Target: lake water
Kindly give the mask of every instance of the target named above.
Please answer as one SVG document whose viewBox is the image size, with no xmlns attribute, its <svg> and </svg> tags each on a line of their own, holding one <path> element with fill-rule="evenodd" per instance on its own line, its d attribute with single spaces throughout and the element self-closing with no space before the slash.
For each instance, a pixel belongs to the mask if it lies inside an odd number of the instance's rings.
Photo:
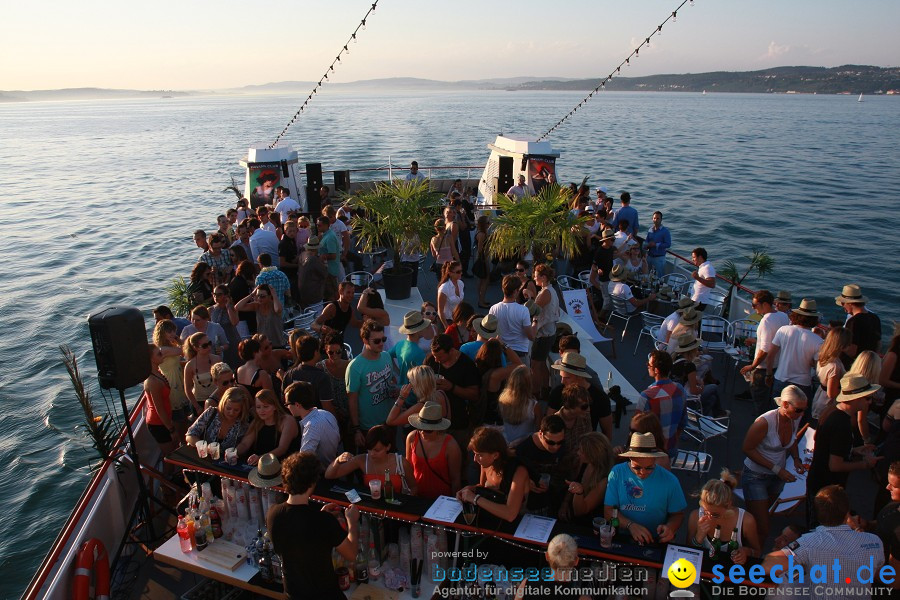
<svg viewBox="0 0 900 600">
<path fill-rule="evenodd" d="M 134 305 L 146 310 L 166 301 L 164 286 L 173 276 L 187 275 L 198 254 L 190 235 L 198 227 L 209 228 L 235 197 L 222 191 L 233 175 L 244 181 L 238 160 L 253 141 L 271 141 L 300 104 L 296 97 L 257 96 L 0 105 L 0 173 L 5 191 L 0 207 L 0 236 L 6 240 L 7 271 L 0 272 L 0 407 L 0 503 L 7 509 L 0 525 L 0 598 L 19 596 L 87 483 L 93 452 L 79 430 L 82 415 L 60 361 L 59 344 L 70 344 L 92 381 L 96 373 L 86 321 L 87 314 L 112 305 Z M 693 246 L 704 245 L 715 265 L 747 255 L 753 246 L 765 247 L 776 260 L 776 270 L 763 284 L 749 280 L 748 286 L 791 290 L 796 298 L 813 295 L 828 318 L 842 314 L 832 299 L 845 283 L 859 283 L 890 334 L 890 320 L 900 318 L 896 287 L 900 271 L 895 227 L 900 186 L 900 98 L 871 96 L 863 104 L 848 96 L 604 93 L 583 108 L 550 139 L 562 155 L 557 167 L 561 180 L 605 185 L 613 192 L 630 191 L 645 229 L 653 210 L 663 210 L 677 251 L 689 255 Z M 487 146 L 499 132 L 540 135 L 581 98 L 578 93 L 473 93 L 354 95 L 325 92 L 285 138 L 300 152 L 301 162 L 322 162 L 324 169 L 382 166 L 418 160 L 422 165 L 484 165 Z"/>
</svg>

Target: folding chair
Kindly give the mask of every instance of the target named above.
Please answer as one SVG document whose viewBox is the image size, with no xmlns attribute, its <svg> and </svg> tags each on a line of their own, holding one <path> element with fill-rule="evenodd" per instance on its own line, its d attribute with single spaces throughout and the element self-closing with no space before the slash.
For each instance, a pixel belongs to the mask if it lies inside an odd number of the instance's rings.
<svg viewBox="0 0 900 600">
<path fill-rule="evenodd" d="M 698 411 L 691 408 L 686 407 L 687 423 L 683 431 L 684 435 L 699 445 L 698 453 L 706 455 L 708 442 L 713 439 L 727 436 L 730 423 L 730 416 L 721 417 L 715 418 L 704 415 Z M 698 479 L 702 473 L 698 471 Z"/>
<path fill-rule="evenodd" d="M 675 292 L 684 292 L 684 288 L 688 281 L 687 277 L 685 275 L 678 273 L 670 273 L 663 276 L 658 279 L 660 285 L 667 285 Z"/>
<path fill-rule="evenodd" d="M 295 328 L 303 329 L 308 332 L 312 332 L 312 324 L 321 312 L 321 310 L 317 311 L 312 309 L 307 309 L 297 317 L 294 320 L 294 324 Z"/>
<path fill-rule="evenodd" d="M 643 323 L 633 354 L 636 355 L 637 349 L 640 344 L 641 338 L 645 335 L 649 335 L 655 344 L 656 340 L 656 335 L 664 319 L 663 317 L 646 311 L 640 313 L 642 318 Z"/>
<path fill-rule="evenodd" d="M 701 348 L 708 353 L 724 353 L 729 344 L 728 340 L 730 335 L 730 323 L 725 319 L 721 317 L 713 315 L 703 316 L 700 325 L 700 336 Z"/>
<path fill-rule="evenodd" d="M 624 340 L 627 330 L 628 325 L 631 319 L 640 315 L 636 312 L 628 313 L 627 308 L 627 300 L 620 296 L 615 295 L 611 295 L 611 300 L 613 305 L 613 309 L 608 316 L 606 324 L 608 326 L 612 318 L 614 317 L 625 321 L 625 326 L 623 327 L 622 340 Z"/>
<path fill-rule="evenodd" d="M 354 286 L 355 292 L 354 296 L 359 296 L 366 288 L 370 287 L 374 279 L 373 274 L 365 271 L 354 271 L 346 275 L 345 281 L 351 282 Z"/>
<path fill-rule="evenodd" d="M 571 276 L 567 275 L 561 275 L 556 278 L 556 281 L 561 291 L 577 289 L 583 289 L 584 287 L 581 281 Z"/>
<path fill-rule="evenodd" d="M 717 290 L 712 290 L 706 304 L 706 310 L 714 315 L 721 316 L 723 313 L 726 294 Z"/>
</svg>

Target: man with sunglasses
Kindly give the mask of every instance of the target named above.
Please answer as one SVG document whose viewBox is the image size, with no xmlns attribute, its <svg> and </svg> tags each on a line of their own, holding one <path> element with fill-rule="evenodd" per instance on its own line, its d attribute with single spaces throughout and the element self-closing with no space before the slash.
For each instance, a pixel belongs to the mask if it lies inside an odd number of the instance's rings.
<svg viewBox="0 0 900 600">
<path fill-rule="evenodd" d="M 607 520 L 611 520 L 614 508 L 618 510 L 619 531 L 628 533 L 640 545 L 653 542 L 666 543 L 672 540 L 681 526 L 687 505 L 680 482 L 671 472 L 657 464 L 657 458 L 666 458 L 667 454 L 657 447 L 652 433 L 635 433 L 631 435 L 629 450 L 619 455 L 628 460 L 613 467 L 608 477 L 608 484 L 604 501 L 604 512 Z"/>
<path fill-rule="evenodd" d="M 673 364 L 672 357 L 666 351 L 654 350 L 647 356 L 647 364 L 648 372 L 655 382 L 642 392 L 636 406 L 636 413 L 653 412 L 659 418 L 666 441 L 666 450 L 672 459 L 677 453 L 677 442 L 686 423 L 686 393 L 682 385 L 668 378 Z"/>
<path fill-rule="evenodd" d="M 398 394 L 397 380 L 391 358 L 384 350 L 386 335 L 384 327 L 375 321 L 369 319 L 364 322 L 359 334 L 364 344 L 362 352 L 351 361 L 347 367 L 345 378 L 347 390 L 351 425 L 358 448 L 365 448 L 365 434 L 371 427 L 384 423 Z"/>
<path fill-rule="evenodd" d="M 555 515 L 565 493 L 564 478 L 559 472 L 559 466 L 564 454 L 561 450 L 565 441 L 565 423 L 559 415 L 550 415 L 543 418 L 539 431 L 525 438 L 513 448 L 520 463 L 525 466 L 529 474 L 529 492 L 526 508 L 529 513 L 543 515 Z"/>
</svg>

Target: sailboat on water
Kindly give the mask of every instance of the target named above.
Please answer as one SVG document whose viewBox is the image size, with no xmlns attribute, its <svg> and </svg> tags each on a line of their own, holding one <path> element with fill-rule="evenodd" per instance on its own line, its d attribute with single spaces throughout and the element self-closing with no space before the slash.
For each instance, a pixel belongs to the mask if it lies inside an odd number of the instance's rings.
<svg viewBox="0 0 900 600">
<path fill-rule="evenodd" d="M 864 102 L 863 97 L 863 95 L 862 92 L 859 96 L 857 101 L 860 102 Z"/>
</svg>

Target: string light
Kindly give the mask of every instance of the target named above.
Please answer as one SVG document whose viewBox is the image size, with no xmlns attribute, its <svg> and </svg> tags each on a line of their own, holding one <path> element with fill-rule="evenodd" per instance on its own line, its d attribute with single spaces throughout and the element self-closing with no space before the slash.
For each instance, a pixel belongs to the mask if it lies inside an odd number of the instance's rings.
<svg viewBox="0 0 900 600">
<path fill-rule="evenodd" d="M 295 113 L 288 123 L 270 146 L 269 149 L 275 148 L 288 129 L 304 111 L 308 103 L 312 98 L 329 78 L 328 74 L 335 71 L 334 65 L 341 62 L 341 54 L 350 54 L 349 45 L 357 42 L 357 35 L 360 30 L 365 30 L 367 20 L 370 14 L 375 11 L 379 0 L 375 0 L 371 5 L 363 18 L 351 34 L 336 57 L 310 93 L 305 101 Z"/>
<path fill-rule="evenodd" d="M 675 22 L 677 15 L 677 11 L 689 2 L 693 7 L 693 0 L 682 0 L 681 4 L 661 23 L 657 25 L 650 35 L 633 50 L 631 54 L 627 57 L 597 86 L 584 98 L 579 102 L 577 106 L 562 118 L 554 125 L 537 139 L 537 141 L 542 141 L 563 124 L 570 117 L 597 92 L 605 88 L 605 83 L 612 80 L 613 76 L 621 73 L 621 66 L 630 67 L 630 57 L 639 58 L 639 50 L 644 46 L 649 47 L 651 39 L 654 35 L 661 35 L 662 28 L 670 19 Z"/>
</svg>

